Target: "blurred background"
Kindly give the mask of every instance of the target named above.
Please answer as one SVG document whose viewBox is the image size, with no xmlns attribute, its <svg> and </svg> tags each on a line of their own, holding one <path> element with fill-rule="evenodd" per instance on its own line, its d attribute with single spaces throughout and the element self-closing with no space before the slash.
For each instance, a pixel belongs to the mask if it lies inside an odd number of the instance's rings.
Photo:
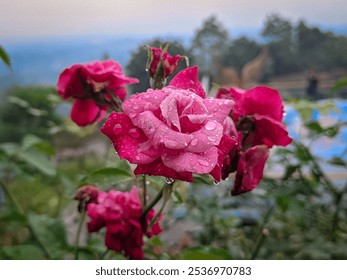
<svg viewBox="0 0 347 280">
<path fill-rule="evenodd" d="M 194 184 L 177 183 L 162 237 L 147 241 L 147 258 L 200 259 L 347 259 L 347 198 L 345 194 L 347 190 L 347 24 L 346 17 L 347 3 L 342 0 L 244 1 L 202 0 L 198 1 L 116 0 L 7 1 L 0 0 L 0 45 L 9 57 L 11 66 L 6 65 L 7 59 L 0 66 L 0 183 L 11 189 L 14 199 L 5 198 L 5 192 L 0 189 L 0 259 L 70 258 L 73 251 L 73 237 L 77 229 L 78 215 L 72 198 L 76 188 L 87 183 L 95 183 L 108 190 L 116 181 L 118 188 L 128 189 L 132 183 L 131 167 L 117 159 L 108 142 L 99 132 L 100 125 L 81 129 L 69 121 L 70 104 L 62 101 L 56 93 L 55 85 L 62 70 L 74 64 L 111 58 L 120 62 L 127 75 L 140 79 L 140 84 L 129 86 L 129 94 L 144 91 L 149 87 L 149 77 L 145 69 L 147 58 L 146 45 L 157 46 L 170 44 L 169 53 L 189 56 L 190 65 L 198 65 L 200 78 L 207 92 L 212 96 L 216 93 L 216 85 L 229 87 L 236 86 L 247 89 L 255 85 L 268 85 L 279 90 L 286 107 L 285 121 L 295 142 L 287 148 L 273 150 L 270 162 L 266 166 L 266 177 L 254 192 L 238 197 L 229 197 L 233 178 L 215 187 L 209 177 L 197 177 Z M 83 258 L 98 258 L 103 252 L 102 237 L 90 237 L 85 232 L 81 242 L 83 246 Z M 163 181 L 153 177 L 148 180 L 154 192 Z M 115 254 L 110 254 L 108 258 L 120 258 Z M 179 69 L 187 67 L 181 61 Z M 53 226 L 57 234 L 49 231 Z"/>
</svg>

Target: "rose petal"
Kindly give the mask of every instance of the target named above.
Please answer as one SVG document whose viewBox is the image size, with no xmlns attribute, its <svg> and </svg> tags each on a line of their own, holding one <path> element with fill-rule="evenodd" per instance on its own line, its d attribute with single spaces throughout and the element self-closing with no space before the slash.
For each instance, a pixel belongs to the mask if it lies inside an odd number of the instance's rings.
<svg viewBox="0 0 347 280">
<path fill-rule="evenodd" d="M 90 99 L 76 99 L 72 107 L 71 114 L 71 118 L 77 125 L 81 126 L 85 126 L 93 123 L 99 121 L 105 117 L 106 112 L 94 103 L 94 101 Z"/>
<path fill-rule="evenodd" d="M 163 152 L 162 157 L 163 163 L 168 167 L 178 172 L 182 172 L 186 171 L 195 173 L 202 174 L 210 173 L 216 165 L 218 160 L 218 149 L 215 147 L 213 147 L 201 153 L 194 153 L 183 151 L 185 152 Z"/>
<path fill-rule="evenodd" d="M 148 164 L 138 164 L 134 171 L 135 176 L 136 175 L 141 174 L 146 174 L 156 176 L 164 176 L 166 177 L 184 181 L 191 182 L 193 181 L 192 173 L 190 172 L 185 171 L 181 172 L 178 172 L 170 168 L 163 164 L 162 160 L 160 158 Z"/>
<path fill-rule="evenodd" d="M 187 147 L 189 142 L 192 140 L 193 136 L 172 130 L 167 126 L 160 120 L 151 112 L 147 111 L 140 114 L 137 125 L 141 128 L 145 135 L 150 139 L 153 146 L 161 151 L 168 149 L 178 150 Z"/>
<path fill-rule="evenodd" d="M 195 94 L 199 95 L 200 97 L 205 98 L 206 94 L 198 79 L 198 66 L 193 66 L 195 67 L 187 68 L 179 72 L 171 81 L 169 85 L 169 86 L 173 86 L 182 89 L 188 89 L 193 90 Z"/>
<path fill-rule="evenodd" d="M 101 130 L 101 132 L 110 138 L 120 158 L 128 160 L 131 163 L 140 163 L 145 164 L 150 162 L 154 160 L 159 154 L 154 154 L 154 157 L 152 157 L 147 153 L 141 152 L 141 144 L 147 142 L 147 137 L 143 133 L 143 132 L 134 126 L 128 116 L 121 113 L 113 112 L 105 123 Z M 136 130 L 136 135 L 131 133 Z"/>
<path fill-rule="evenodd" d="M 235 137 L 231 137 L 227 135 L 223 135 L 223 136 L 217 148 L 218 148 L 218 159 L 217 163 L 215 167 L 210 173 L 210 175 L 212 175 L 216 181 L 220 181 L 222 177 L 222 169 L 225 157 L 230 153 L 231 153 L 237 150 L 238 146 L 237 145 L 237 140 Z"/>
<path fill-rule="evenodd" d="M 251 191 L 258 185 L 261 180 L 263 176 L 263 172 L 266 161 L 269 156 L 269 149 L 264 145 L 258 145 L 260 146 L 255 146 L 242 153 L 241 153 L 237 168 L 237 171 L 234 184 L 232 191 L 232 195 L 238 195 L 242 193 Z"/>
<path fill-rule="evenodd" d="M 253 142 L 253 145 L 265 144 L 270 148 L 275 145 L 280 146 L 286 146 L 292 142 L 292 138 L 288 136 L 288 131 L 286 130 L 286 126 L 282 124 L 282 123 L 268 117 L 259 115 L 254 115 L 255 129 L 256 129 Z"/>
<path fill-rule="evenodd" d="M 76 64 L 69 68 L 66 68 L 60 75 L 58 79 L 57 86 L 57 90 L 59 95 L 60 95 L 65 99 L 67 99 L 71 97 L 83 97 L 86 95 L 83 90 L 83 87 L 80 81 L 79 72 L 82 66 L 81 64 Z"/>
</svg>

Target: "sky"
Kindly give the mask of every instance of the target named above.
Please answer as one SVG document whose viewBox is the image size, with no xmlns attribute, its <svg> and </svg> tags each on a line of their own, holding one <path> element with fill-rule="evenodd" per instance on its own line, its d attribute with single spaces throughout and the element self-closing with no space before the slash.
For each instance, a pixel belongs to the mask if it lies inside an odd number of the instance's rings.
<svg viewBox="0 0 347 280">
<path fill-rule="evenodd" d="M 347 0 L 341 0 L 227 0 L 101 0 L 0 0 L 0 38 L 23 37 L 41 37 L 98 34 L 123 35 L 148 34 L 168 35 L 191 34 L 201 26 L 203 20 L 214 14 L 227 30 L 246 29 L 261 29 L 267 15 L 276 12 L 281 16 L 295 22 L 299 19 L 304 19 L 308 24 L 317 25 L 338 25 L 347 24 Z"/>
</svg>

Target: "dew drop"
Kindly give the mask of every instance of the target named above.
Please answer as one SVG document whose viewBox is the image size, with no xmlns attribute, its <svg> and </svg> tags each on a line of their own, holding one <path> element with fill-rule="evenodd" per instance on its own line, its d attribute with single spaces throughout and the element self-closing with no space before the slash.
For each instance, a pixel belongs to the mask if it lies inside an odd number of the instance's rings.
<svg viewBox="0 0 347 280">
<path fill-rule="evenodd" d="M 210 131 L 214 130 L 216 127 L 217 126 L 215 122 L 208 122 L 205 126 L 206 129 Z"/>
<path fill-rule="evenodd" d="M 136 117 L 137 113 L 136 115 L 136 112 L 131 112 L 129 115 L 130 118 L 132 118 Z"/>
<path fill-rule="evenodd" d="M 122 124 L 117 123 L 113 128 L 113 133 L 116 135 L 120 134 L 123 130 L 122 126 L 120 125 Z"/>
<path fill-rule="evenodd" d="M 136 161 L 137 160 L 140 160 L 140 157 L 139 156 L 135 156 Z"/>
<path fill-rule="evenodd" d="M 138 108 L 139 110 L 139 106 L 136 104 L 134 104 L 133 109 L 137 110 Z"/>
<path fill-rule="evenodd" d="M 215 185 L 219 185 L 220 182 L 215 180 L 213 183 Z"/>
<path fill-rule="evenodd" d="M 167 140 L 169 141 L 165 141 L 164 145 L 168 148 L 172 149 L 176 149 L 178 146 L 178 142 L 177 142 L 173 140 Z"/>
<path fill-rule="evenodd" d="M 208 136 L 207 139 L 211 141 L 215 141 L 215 138 L 210 136 Z"/>
<path fill-rule="evenodd" d="M 209 164 L 206 160 L 200 159 L 196 160 L 199 161 L 197 162 L 204 166 L 209 166 Z"/>
<path fill-rule="evenodd" d="M 134 138 L 138 138 L 140 137 L 140 133 L 138 129 L 136 128 L 131 128 L 129 131 L 129 135 Z"/>
<path fill-rule="evenodd" d="M 166 177 L 165 179 L 167 184 L 171 185 L 172 184 L 173 184 L 175 180 L 172 178 Z"/>
<path fill-rule="evenodd" d="M 198 140 L 199 139 L 196 138 L 192 139 L 192 141 L 190 143 L 191 146 L 197 146 L 198 142 Z"/>
</svg>

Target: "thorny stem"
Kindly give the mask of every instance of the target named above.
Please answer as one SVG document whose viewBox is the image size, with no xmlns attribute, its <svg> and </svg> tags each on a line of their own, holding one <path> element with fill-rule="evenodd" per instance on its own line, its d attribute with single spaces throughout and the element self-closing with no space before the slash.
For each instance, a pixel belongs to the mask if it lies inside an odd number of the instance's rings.
<svg viewBox="0 0 347 280">
<path fill-rule="evenodd" d="M 109 251 L 109 249 L 106 249 L 104 253 L 103 251 L 103 253 L 99 258 L 99 260 L 103 260 L 105 256 L 106 256 Z"/>
<path fill-rule="evenodd" d="M 266 225 L 267 224 L 272 213 L 274 209 L 274 204 L 272 204 L 269 208 L 266 213 L 262 224 L 257 235 L 256 243 L 255 244 L 254 249 L 251 255 L 251 259 L 254 260 L 257 256 L 265 240 L 266 236 L 266 234 L 264 234 L 264 230 Z"/>
<path fill-rule="evenodd" d="M 79 222 L 77 231 L 75 241 L 75 260 L 78 260 L 79 248 L 79 244 L 80 236 L 82 228 L 86 214 L 86 212 L 83 208 L 81 215 L 80 220 Z"/>
<path fill-rule="evenodd" d="M 13 206 L 17 212 L 25 216 L 26 216 L 26 213 L 12 194 L 7 187 L 1 180 L 0 182 L 1 188 L 3 189 L 10 202 Z M 51 257 L 48 251 L 45 246 L 40 240 L 36 234 L 29 220 L 30 219 L 26 219 L 26 223 L 29 230 L 32 235 L 38 244 L 41 248 L 44 254 L 47 259 L 51 259 Z"/>
<path fill-rule="evenodd" d="M 143 183 L 143 207 L 146 207 L 147 201 L 147 188 L 146 179 L 146 175 L 143 175 L 142 179 Z"/>
<path fill-rule="evenodd" d="M 170 199 L 172 191 L 173 185 L 174 184 L 167 184 L 165 185 L 164 196 L 164 200 L 160 209 L 157 213 L 156 215 L 151 221 L 147 228 L 147 230 L 150 230 L 155 223 L 159 218 L 165 207 L 168 200 Z"/>
<path fill-rule="evenodd" d="M 160 215 L 163 210 L 168 199 L 170 198 L 172 190 L 173 184 L 174 183 L 170 184 L 166 183 L 165 184 L 162 189 L 158 192 L 155 198 L 144 208 L 141 218 L 140 217 L 141 224 L 145 225 L 146 223 L 146 218 L 149 211 L 157 204 L 160 199 L 164 196 L 164 200 L 163 204 L 161 208 L 157 214 L 152 220 L 153 224 L 154 224 L 156 219 L 158 219 Z"/>
</svg>

